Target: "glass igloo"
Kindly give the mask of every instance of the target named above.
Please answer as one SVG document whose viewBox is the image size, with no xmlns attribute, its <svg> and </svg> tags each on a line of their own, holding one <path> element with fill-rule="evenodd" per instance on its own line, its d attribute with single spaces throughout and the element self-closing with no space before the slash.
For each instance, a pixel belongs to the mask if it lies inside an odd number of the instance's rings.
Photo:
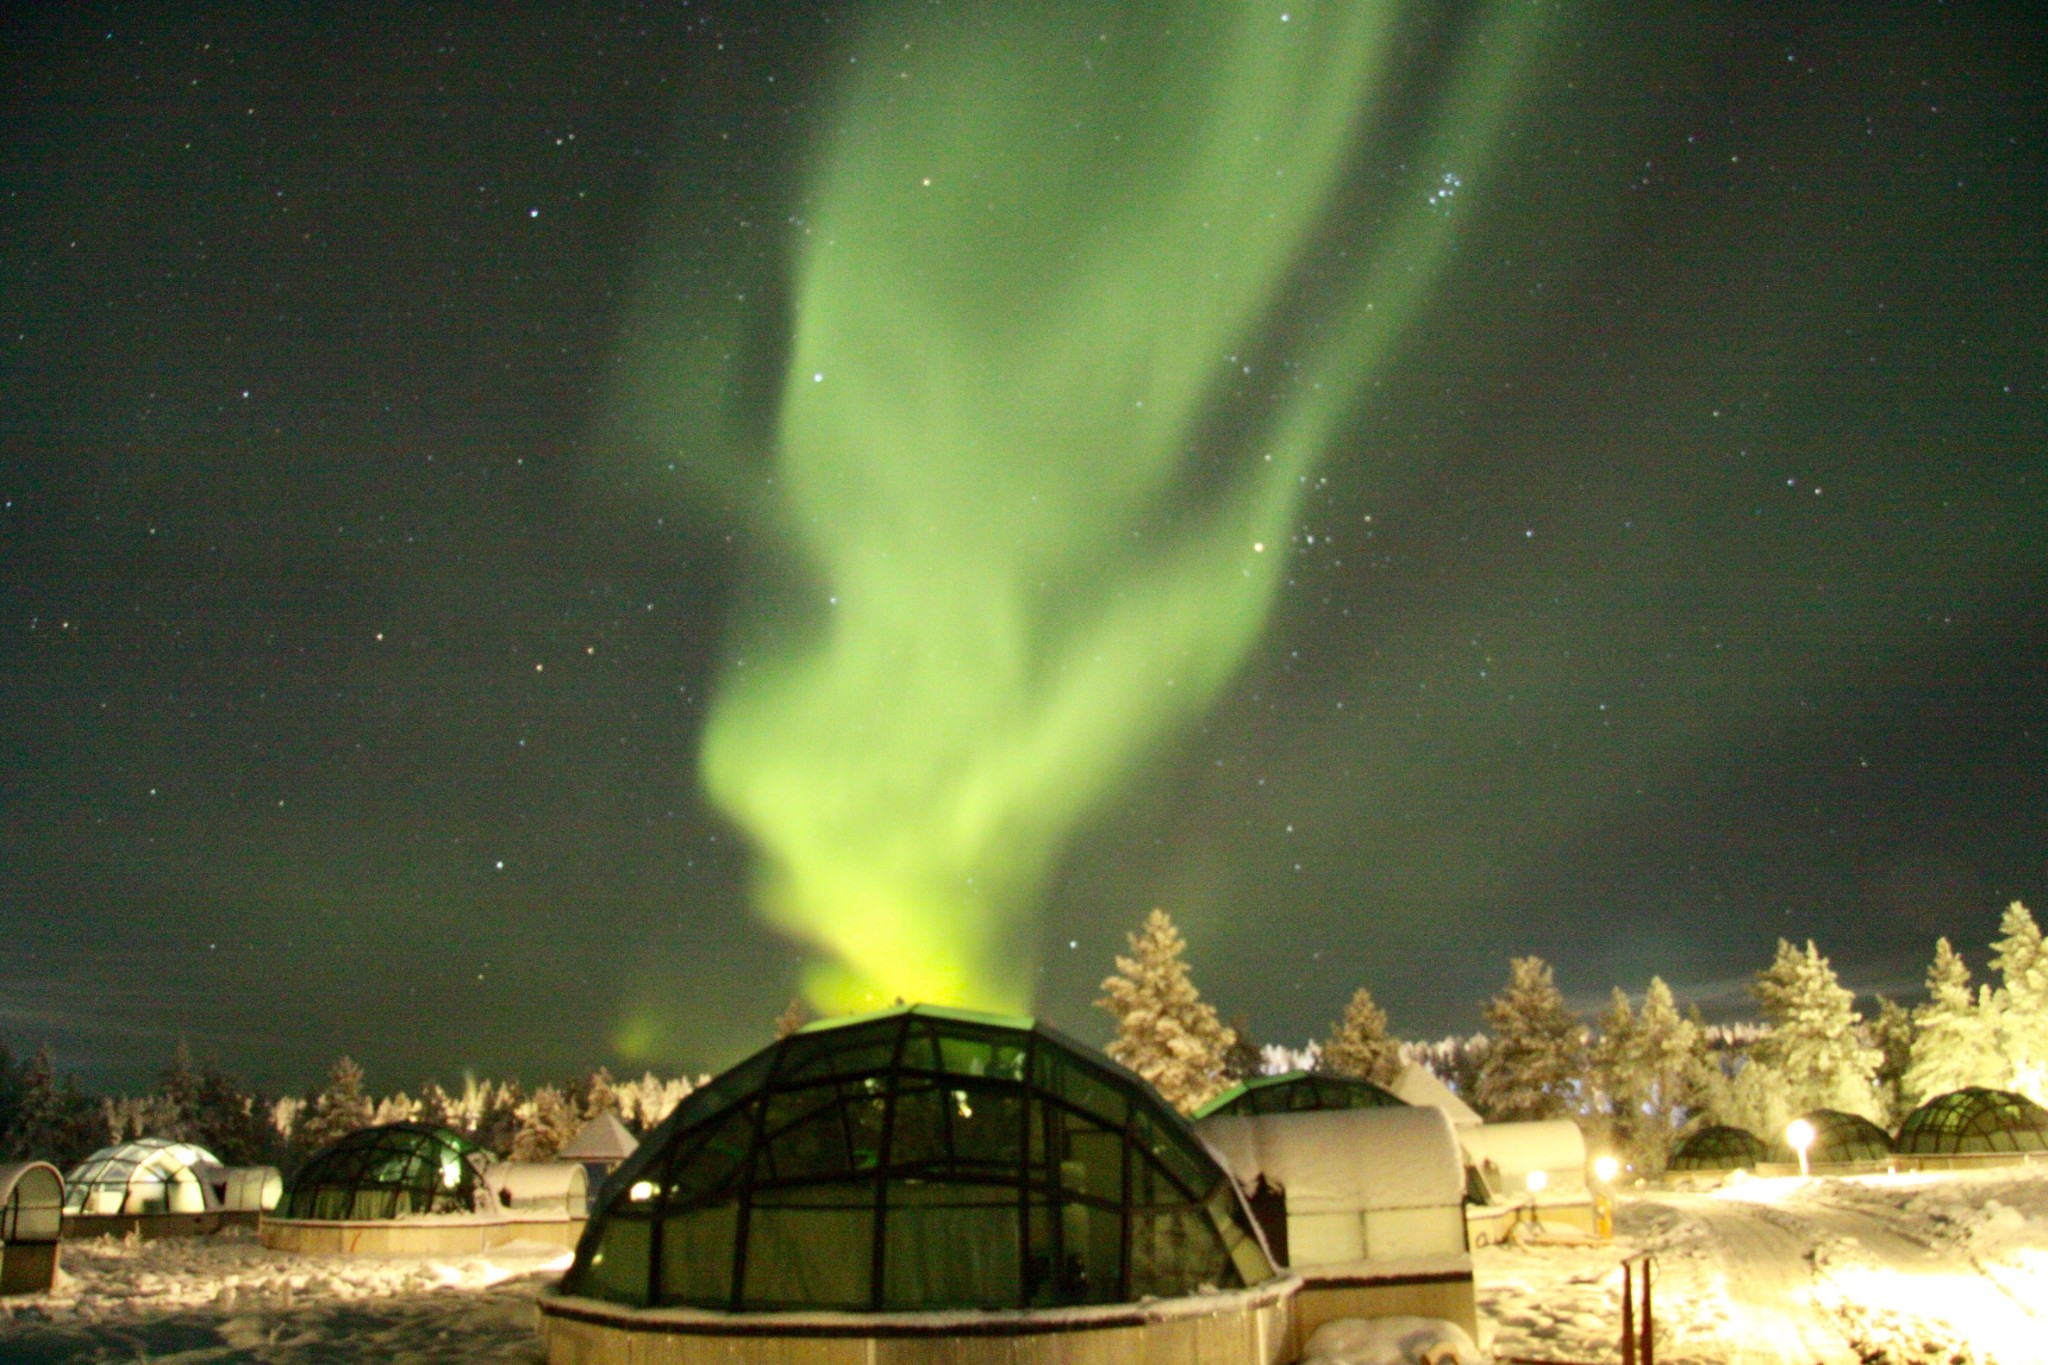
<svg viewBox="0 0 2048 1365">
<path fill-rule="evenodd" d="M 1197 1120 L 1220 1115 L 1242 1115 L 1384 1107 L 1406 1107 L 1406 1102 L 1385 1088 L 1365 1079 L 1298 1071 L 1271 1076 L 1260 1076 L 1232 1086 L 1196 1112 Z"/>
<path fill-rule="evenodd" d="M 206 1213 L 220 1208 L 219 1188 L 226 1182 L 226 1170 L 212 1152 L 195 1144 L 143 1137 L 98 1150 L 73 1169 L 66 1178 L 65 1213 L 76 1216 L 138 1216 Z"/>
<path fill-rule="evenodd" d="M 274 1213 L 281 1219 L 344 1220 L 398 1219 L 418 1215 L 474 1212 L 493 1202 L 479 1177 L 490 1159 L 480 1147 L 446 1128 L 407 1122 L 370 1127 L 344 1136 L 321 1149 L 290 1179 Z"/>
<path fill-rule="evenodd" d="M 1708 1125 L 1697 1130 L 1681 1142 L 1671 1155 L 1666 1168 L 1672 1171 L 1729 1171 L 1739 1169 L 1752 1169 L 1770 1158 L 1766 1143 L 1745 1129 L 1727 1125 Z"/>
<path fill-rule="evenodd" d="M 1932 1098 L 1911 1113 L 1901 1126 L 1896 1144 L 1898 1152 L 1919 1155 L 1937 1155 L 2048 1150 L 2048 1110 L 2022 1095 L 1980 1087 L 1969 1087 Z"/>
<path fill-rule="evenodd" d="M 1891 1138 L 1884 1129 L 1862 1116 L 1830 1109 L 1818 1109 L 1799 1116 L 1812 1126 L 1815 1136 L 1807 1155 L 1808 1162 L 1815 1165 L 1883 1161 L 1895 1154 Z M 1782 1163 L 1794 1163 L 1799 1159 L 1781 1135 L 1772 1152 L 1773 1159 Z"/>
<path fill-rule="evenodd" d="M 1121 1303 L 1261 1284 L 1274 1274 L 1234 1184 L 1180 1117 L 1137 1076 L 1034 1021 L 918 1005 L 814 1024 L 756 1054 L 688 1098 L 608 1181 L 562 1286 L 564 1293 L 633 1306 L 683 1306 L 741 1312 L 827 1309 L 882 1312 Z"/>
</svg>

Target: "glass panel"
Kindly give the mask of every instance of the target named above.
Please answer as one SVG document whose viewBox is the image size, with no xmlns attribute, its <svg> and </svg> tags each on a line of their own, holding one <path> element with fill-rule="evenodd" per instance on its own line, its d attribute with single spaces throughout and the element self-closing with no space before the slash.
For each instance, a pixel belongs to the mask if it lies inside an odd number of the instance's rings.
<svg viewBox="0 0 2048 1365">
<path fill-rule="evenodd" d="M 737 1205 L 729 1203 L 705 1208 L 671 1211 L 662 1222 L 661 1288 L 659 1302 L 719 1308 L 729 1305 L 732 1288 L 731 1277 L 736 1248 Z"/>
<path fill-rule="evenodd" d="M 872 1186 L 861 1184 L 777 1193 L 774 1204 L 764 1204 L 758 1195 L 749 1215 L 743 1306 L 758 1309 L 811 1307 L 857 1309 L 869 1307 L 874 1218 Z"/>
<path fill-rule="evenodd" d="M 895 1309 L 1015 1306 L 1022 1294 L 1017 1193 L 1014 1187 L 906 1183 L 891 1185 L 885 1226 L 884 1273 L 884 1307 Z"/>
<path fill-rule="evenodd" d="M 741 1167 L 750 1154 L 755 1128 L 755 1106 L 750 1104 L 728 1110 L 723 1117 L 712 1120 L 709 1129 L 697 1137 L 694 1147 L 685 1160 L 678 1161 L 665 1196 L 670 1204 L 695 1204 L 731 1186 L 739 1176 Z"/>
<path fill-rule="evenodd" d="M 847 1127 L 841 1105 L 839 1086 L 827 1084 L 771 1096 L 767 1102 L 769 1136 L 765 1139 L 766 1164 L 756 1178 L 777 1181 L 819 1176 L 844 1176 L 853 1170 Z"/>
<path fill-rule="evenodd" d="M 1069 1058 L 1048 1048 L 1038 1050 L 1034 1071 L 1039 1088 L 1068 1102 L 1111 1127 L 1121 1129 L 1128 1104 L 1125 1092 Z"/>
<path fill-rule="evenodd" d="M 649 1250 L 651 1242 L 649 1223 L 641 1219 L 614 1215 L 604 1222 L 589 1262 L 577 1268 L 571 1293 L 633 1305 L 645 1305 L 649 1300 Z"/>
<path fill-rule="evenodd" d="M 947 1099 L 935 1085 L 906 1080 L 896 1097 L 889 1161 L 892 1170 L 944 1162 L 950 1157 Z"/>
<path fill-rule="evenodd" d="M 951 1128 L 954 1157 L 959 1161 L 999 1164 L 1014 1171 L 1023 1164 L 1024 1094 L 1017 1090 L 962 1086 L 946 1089 L 942 1099 Z"/>
<path fill-rule="evenodd" d="M 1164 1297 L 1183 1295 L 1203 1286 L 1223 1287 L 1233 1282 L 1235 1275 L 1218 1237 L 1202 1210 L 1192 1208 L 1173 1212 L 1131 1214 L 1131 1297 L 1138 1298 L 1148 1294 Z"/>
<path fill-rule="evenodd" d="M 1059 1175 L 1062 1188 L 1099 1200 L 1119 1205 L 1124 1200 L 1123 1167 L 1123 1142 L 1120 1134 L 1092 1126 L 1071 1115 L 1062 1115 L 1064 1157 L 1060 1164 Z"/>
<path fill-rule="evenodd" d="M 1134 1139 L 1142 1149 L 1152 1153 L 1180 1188 L 1181 1194 L 1160 1197 L 1176 1199 L 1206 1197 L 1217 1180 L 1217 1172 L 1213 1162 L 1195 1147 L 1188 1136 L 1147 1114 L 1139 1113 L 1133 1123 Z"/>
</svg>

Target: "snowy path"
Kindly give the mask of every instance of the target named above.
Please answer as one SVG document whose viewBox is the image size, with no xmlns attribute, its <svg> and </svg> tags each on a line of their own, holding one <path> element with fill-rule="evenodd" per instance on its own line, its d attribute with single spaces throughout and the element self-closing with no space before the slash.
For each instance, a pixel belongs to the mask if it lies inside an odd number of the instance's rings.
<svg viewBox="0 0 2048 1365">
<path fill-rule="evenodd" d="M 1826 1186 L 1807 1186 L 1796 1199 L 1775 1198 L 1780 1191 L 1759 1187 L 1757 1197 L 1660 1196 L 1655 1200 L 1699 1221 L 1708 1233 L 1721 1270 L 1721 1289 L 1728 1306 L 1726 1348 L 1729 1365 L 1936 1365 L 2048 1365 L 2048 1306 L 2036 1308 L 2009 1290 L 2003 1279 L 1961 1247 L 1937 1245 L 1914 1220 L 1835 1203 Z"/>
</svg>

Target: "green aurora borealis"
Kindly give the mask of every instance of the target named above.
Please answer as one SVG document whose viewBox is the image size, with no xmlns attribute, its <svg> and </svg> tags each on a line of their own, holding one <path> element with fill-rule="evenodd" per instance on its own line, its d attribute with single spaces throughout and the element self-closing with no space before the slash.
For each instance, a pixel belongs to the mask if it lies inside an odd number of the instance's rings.
<svg viewBox="0 0 2048 1365">
<path fill-rule="evenodd" d="M 1264 338 L 1289 294 L 1389 85 L 1399 17 L 1393 5 L 1323 7 L 1281 20 L 1266 8 L 1202 4 L 1038 8 L 941 16 L 909 7 L 873 22 L 827 138 L 794 276 L 794 331 L 776 431 L 774 525 L 806 572 L 755 599 L 744 666 L 723 678 L 705 739 L 705 783 L 762 850 L 758 894 L 771 921 L 829 954 L 806 978 L 820 1008 L 870 1008 L 896 997 L 1029 1011 L 1033 934 L 1019 934 L 1069 837 L 1131 771 L 1213 704 L 1265 623 L 1311 470 L 1436 278 L 1455 203 L 1418 196 L 1384 214 L 1366 255 L 1319 281 L 1279 382 L 1245 383 L 1273 354 Z M 1466 43 L 1417 155 L 1446 188 L 1485 169 L 1514 87 L 1505 69 L 1535 44 L 1528 20 L 1491 16 Z"/>
<path fill-rule="evenodd" d="M 0 909 L 0 1040 L 106 1087 L 137 1084 L 182 1036 L 258 1084 L 303 1089 L 345 1050 L 383 1091 L 438 1077 L 716 1068 L 757 1047 L 794 991 L 833 1005 L 904 993 L 1029 1008 L 1084 1039 L 1107 1028 L 1092 1002 L 1125 934 L 1155 904 L 1174 913 L 1205 996 L 1268 1042 L 1316 1036 L 1364 984 L 1411 1037 L 1473 1029 L 1511 954 L 1541 954 L 1584 1007 L 1659 975 L 1719 1019 L 1780 937 L 1813 938 L 1857 989 L 1913 996 L 1937 933 L 1981 961 L 2003 904 L 2048 897 L 2048 62 L 2031 5 L 1692 3 L 783 4 L 352 6 L 169 4 L 9 7 L 0 27 Z"/>
</svg>

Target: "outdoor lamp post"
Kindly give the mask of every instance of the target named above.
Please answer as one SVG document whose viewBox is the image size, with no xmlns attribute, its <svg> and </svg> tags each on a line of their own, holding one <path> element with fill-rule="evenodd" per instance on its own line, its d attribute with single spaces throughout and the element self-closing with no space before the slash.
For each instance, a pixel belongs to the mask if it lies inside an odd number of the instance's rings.
<svg viewBox="0 0 2048 1365">
<path fill-rule="evenodd" d="M 1816 1133 L 1812 1124 L 1804 1118 L 1793 1119 L 1785 1131 L 1786 1142 L 1796 1151 L 1803 1179 L 1810 1175 L 1808 1153 L 1816 1138 Z"/>
</svg>

